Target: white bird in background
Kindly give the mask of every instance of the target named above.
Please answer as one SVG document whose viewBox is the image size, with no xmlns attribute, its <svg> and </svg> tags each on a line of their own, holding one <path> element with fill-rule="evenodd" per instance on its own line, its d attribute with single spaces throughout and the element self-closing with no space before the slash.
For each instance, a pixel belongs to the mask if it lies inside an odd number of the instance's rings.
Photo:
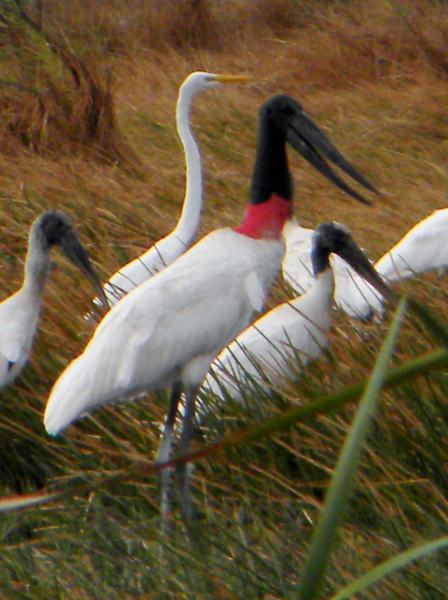
<svg viewBox="0 0 448 600">
<path fill-rule="evenodd" d="M 129 262 L 112 275 L 104 286 L 104 291 L 111 307 L 124 295 L 141 283 L 170 264 L 183 253 L 192 243 L 199 225 L 202 205 L 202 172 L 200 152 L 191 131 L 189 123 L 189 114 L 192 100 L 199 91 L 214 87 L 221 82 L 236 82 L 249 80 L 246 76 L 230 75 L 221 75 L 198 71 L 190 74 L 180 86 L 176 109 L 176 117 L 177 131 L 184 150 L 186 166 L 186 188 L 181 214 L 176 226 L 171 233 L 162 238 L 140 256 Z"/>
<path fill-rule="evenodd" d="M 131 397 L 141 392 L 171 386 L 169 410 L 156 460 L 159 464 L 169 459 L 173 438 L 173 428 L 181 393 L 185 394 L 185 412 L 178 450 L 179 457 L 187 453 L 192 430 L 196 395 L 214 357 L 249 323 L 253 313 L 262 309 L 266 292 L 279 270 L 284 249 L 281 233 L 285 221 L 292 211 L 292 180 L 288 167 L 285 145 L 286 141 L 322 173 L 343 190 L 361 200 L 366 201 L 339 177 L 324 160 L 324 155 L 367 188 L 375 190 L 334 148 L 299 105 L 287 95 L 279 94 L 266 101 L 260 108 L 256 156 L 249 201 L 243 221 L 238 227 L 217 229 L 211 232 L 173 263 L 129 293 L 106 314 L 82 354 L 69 365 L 54 385 L 45 410 L 44 423 L 48 433 L 55 434 L 83 414 L 101 405 Z M 183 518 L 188 520 L 192 514 L 186 466 L 182 461 L 177 468 Z M 161 482 L 162 518 L 168 511 L 168 476 L 165 468 Z"/>
<path fill-rule="evenodd" d="M 283 303 L 266 313 L 236 337 L 234 341 L 221 352 L 214 361 L 202 387 L 204 391 L 211 392 L 217 397 L 224 399 L 229 396 L 240 401 L 244 389 L 253 392 L 261 388 L 266 390 L 278 388 L 281 382 L 292 378 L 299 368 L 319 356 L 326 345 L 331 322 L 334 286 L 333 270 L 330 266 L 330 255 L 336 254 L 345 260 L 363 278 L 367 279 L 383 294 L 389 294 L 387 287 L 353 239 L 345 226 L 335 222 L 321 223 L 313 233 L 311 257 L 314 281 L 306 293 L 288 302 Z"/>
<path fill-rule="evenodd" d="M 441 269 L 448 267 L 448 208 L 437 210 L 414 226 L 389 250 L 376 261 L 374 268 L 388 284 L 399 280 L 409 278 L 430 270 Z M 356 273 L 339 257 L 335 256 L 331 260 L 335 275 L 335 303 L 351 317 L 360 318 L 368 318 L 374 313 L 381 317 L 383 316 L 383 296 L 373 287 Z M 303 292 L 310 287 L 309 264 L 311 230 L 294 225 L 286 224 L 284 231 L 286 246 L 286 251 L 283 263 L 283 276 L 293 289 Z"/>
<path fill-rule="evenodd" d="M 377 272 L 389 283 L 413 277 L 427 271 L 438 269 L 442 272 L 448 265 L 448 208 L 443 208 L 435 211 L 412 227 L 393 247 L 380 257 L 374 265 Z M 368 314 L 369 308 L 382 317 L 382 297 L 365 282 L 355 277 L 351 286 L 344 294 L 342 290 L 337 305 L 351 307 L 359 314 Z M 350 296 L 352 290 L 356 291 Z"/>
<path fill-rule="evenodd" d="M 28 358 L 38 323 L 44 289 L 50 265 L 50 250 L 52 246 L 59 245 L 68 257 L 92 283 L 96 292 L 102 300 L 106 309 L 107 303 L 99 281 L 67 215 L 59 210 L 50 210 L 43 213 L 35 220 L 30 229 L 27 253 L 24 270 L 24 280 L 21 288 L 11 296 L 0 303 L 0 389 L 11 383 L 23 368 Z"/>
</svg>

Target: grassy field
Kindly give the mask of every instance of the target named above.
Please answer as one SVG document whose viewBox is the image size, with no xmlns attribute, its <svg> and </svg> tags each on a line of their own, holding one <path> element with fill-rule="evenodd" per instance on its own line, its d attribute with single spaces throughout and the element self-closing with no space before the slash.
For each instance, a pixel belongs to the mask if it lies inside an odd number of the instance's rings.
<svg viewBox="0 0 448 600">
<path fill-rule="evenodd" d="M 285 0 L 111 1 L 89 0 L 24 2 L 1 0 L 0 7 L 0 223 L 3 297 L 19 288 L 29 226 L 42 210 L 60 207 L 68 212 L 103 279 L 169 231 L 177 220 L 184 192 L 184 160 L 173 121 L 179 83 L 193 70 L 251 75 L 250 83 L 219 87 L 197 95 L 191 119 L 201 150 L 205 175 L 203 216 L 199 236 L 218 226 L 237 225 L 243 213 L 253 167 L 258 106 L 273 93 L 286 92 L 299 101 L 346 157 L 383 193 L 371 208 L 346 197 L 294 154 L 289 155 L 295 182 L 295 217 L 307 227 L 332 218 L 346 224 L 370 258 L 376 259 L 420 219 L 447 204 L 448 112 L 448 18 L 445 2 L 432 0 L 319 2 Z M 244 405 L 227 404 L 210 415 L 195 436 L 196 450 L 297 407 L 296 421 L 246 442 L 229 439 L 225 447 L 194 462 L 193 495 L 200 518 L 193 544 L 174 507 L 170 538 L 159 537 L 157 481 L 151 467 L 167 402 L 163 392 L 129 403 L 105 408 L 70 427 L 58 438 L 49 438 L 42 427 L 42 411 L 52 383 L 70 359 L 82 349 L 95 327 L 83 317 L 91 308 L 91 291 L 57 251 L 30 363 L 13 385 L 2 391 L 0 429 L 1 496 L 6 500 L 56 490 L 64 494 L 35 506 L 0 513 L 0 597 L 10 599 L 237 598 L 270 600 L 300 598 L 300 579 L 326 491 L 357 408 L 358 393 L 333 411 L 313 411 L 314 403 L 369 377 L 393 316 L 391 308 L 384 323 L 354 324 L 336 312 L 328 352 L 280 393 L 248 398 Z M 330 598 L 353 580 L 400 552 L 448 535 L 448 361 L 382 390 L 345 517 L 318 598 Z M 375 583 L 355 597 L 370 599 L 444 599 L 448 588 L 448 553 L 443 550 L 427 555 Z M 440 346 L 423 322 L 408 315 L 403 320 L 389 365 L 409 364 Z M 430 273 L 395 287 L 398 292 L 412 291 L 445 324 L 447 281 Z M 268 299 L 269 308 L 291 294 L 279 278 Z M 300 406 L 312 408 L 301 416 Z"/>
</svg>

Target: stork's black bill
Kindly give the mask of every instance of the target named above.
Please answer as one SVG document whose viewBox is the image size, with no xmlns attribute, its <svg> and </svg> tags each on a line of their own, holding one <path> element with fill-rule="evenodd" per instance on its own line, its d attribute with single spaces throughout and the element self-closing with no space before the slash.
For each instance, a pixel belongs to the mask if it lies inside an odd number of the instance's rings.
<svg viewBox="0 0 448 600">
<path fill-rule="evenodd" d="M 321 272 L 329 266 L 328 258 L 331 253 L 335 253 L 345 260 L 357 273 L 367 281 L 381 294 L 385 297 L 391 299 L 395 298 L 395 294 L 384 281 L 377 272 L 364 253 L 354 241 L 348 229 L 342 224 L 335 222 L 325 222 L 318 225 L 314 232 L 313 241 L 312 260 L 315 273 Z"/>
<path fill-rule="evenodd" d="M 57 210 L 49 210 L 41 216 L 41 227 L 49 246 L 56 245 L 60 246 L 70 261 L 77 266 L 80 271 L 88 278 L 105 309 L 109 307 L 100 281 L 91 263 L 87 253 L 80 241 L 69 218 L 63 211 Z"/>
<path fill-rule="evenodd" d="M 292 147 L 324 176 L 343 191 L 354 198 L 366 204 L 373 204 L 355 190 L 338 175 L 325 159 L 329 160 L 358 183 L 370 191 L 378 195 L 379 191 L 371 184 L 344 158 L 307 114 L 303 109 L 301 105 L 286 94 L 278 94 L 267 100 L 263 107 L 269 119 L 276 121 L 278 127 L 283 130 L 284 137 Z"/>
</svg>

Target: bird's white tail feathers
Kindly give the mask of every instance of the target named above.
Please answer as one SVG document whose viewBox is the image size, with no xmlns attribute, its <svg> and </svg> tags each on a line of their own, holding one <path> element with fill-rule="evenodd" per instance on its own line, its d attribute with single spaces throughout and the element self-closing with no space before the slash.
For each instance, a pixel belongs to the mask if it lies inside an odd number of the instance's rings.
<svg viewBox="0 0 448 600">
<path fill-rule="evenodd" d="M 89 388 L 90 378 L 85 376 L 86 365 L 82 355 L 73 361 L 56 382 L 50 394 L 46 407 L 44 415 L 44 426 L 49 434 L 55 435 L 80 416 L 89 410 L 96 403 L 92 401 L 92 394 Z"/>
</svg>

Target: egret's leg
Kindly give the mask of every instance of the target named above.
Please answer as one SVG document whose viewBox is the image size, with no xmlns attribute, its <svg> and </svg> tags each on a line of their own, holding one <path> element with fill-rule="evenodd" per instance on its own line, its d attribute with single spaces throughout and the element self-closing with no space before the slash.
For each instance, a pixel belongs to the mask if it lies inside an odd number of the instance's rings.
<svg viewBox="0 0 448 600">
<path fill-rule="evenodd" d="M 155 461 L 156 464 L 160 464 L 169 460 L 172 446 L 174 431 L 174 427 L 178 406 L 181 396 L 182 389 L 180 383 L 174 383 L 170 391 L 169 402 L 169 407 L 161 440 L 159 446 Z M 162 522 L 162 531 L 165 532 L 166 519 L 169 511 L 169 490 L 170 484 L 171 468 L 160 469 L 158 473 L 160 492 L 160 506 Z"/>
<path fill-rule="evenodd" d="M 198 389 L 196 387 L 194 390 L 190 389 L 185 391 L 185 411 L 181 436 L 178 451 L 178 457 L 188 453 L 189 445 L 192 435 L 194 424 L 195 401 Z M 186 462 L 180 462 L 176 464 L 176 473 L 178 480 L 179 492 L 181 504 L 181 511 L 183 520 L 190 521 L 192 517 L 192 505 L 189 487 L 188 466 Z"/>
</svg>

